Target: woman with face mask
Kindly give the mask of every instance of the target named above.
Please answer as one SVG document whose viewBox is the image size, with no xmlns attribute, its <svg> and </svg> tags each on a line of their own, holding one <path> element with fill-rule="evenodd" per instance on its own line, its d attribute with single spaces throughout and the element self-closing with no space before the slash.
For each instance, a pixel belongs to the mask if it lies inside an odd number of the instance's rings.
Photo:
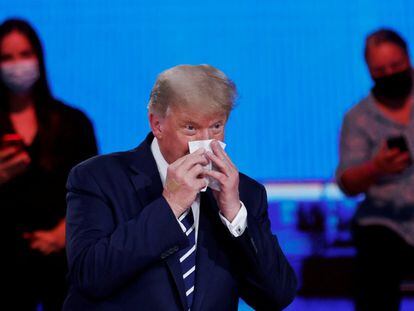
<svg viewBox="0 0 414 311">
<path fill-rule="evenodd" d="M 414 99 L 413 74 L 406 42 L 394 31 L 382 28 L 366 38 L 365 59 L 374 84 L 369 95 L 354 107 L 345 115 L 341 131 L 340 152 L 340 161 L 337 171 L 338 184 L 347 195 L 365 194 L 364 200 L 358 206 L 353 225 L 353 235 L 356 248 L 355 301 L 356 310 L 399 310 L 401 296 L 400 287 L 403 278 L 414 272 Z"/>
<path fill-rule="evenodd" d="M 64 248 L 65 244 L 65 183 L 69 171 L 75 164 L 98 153 L 92 124 L 83 113 L 60 102 L 53 97 L 48 86 L 41 43 L 35 31 L 25 20 L 11 19 L 3 22 L 0 26 L 0 206 L 2 213 L 2 228 L 6 229 L 6 261 L 10 261 L 13 271 L 5 271 L 4 275 L 11 275 L 14 293 L 10 293 L 9 298 L 15 297 L 11 305 L 13 310 L 35 310 L 39 304 L 43 304 L 43 310 L 60 310 L 66 291 L 65 279 L 66 267 Z"/>
</svg>

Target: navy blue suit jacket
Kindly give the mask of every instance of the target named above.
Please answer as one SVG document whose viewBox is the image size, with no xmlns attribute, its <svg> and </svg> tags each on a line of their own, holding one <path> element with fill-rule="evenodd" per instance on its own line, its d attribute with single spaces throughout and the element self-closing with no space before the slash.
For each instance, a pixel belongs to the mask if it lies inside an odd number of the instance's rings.
<svg viewBox="0 0 414 311">
<path fill-rule="evenodd" d="M 188 310 L 179 260 L 178 251 L 188 245 L 188 241 L 162 194 L 162 183 L 150 147 L 153 137 L 150 133 L 145 141 L 135 150 L 91 158 L 75 167 L 70 173 L 67 185 L 67 249 L 70 287 L 63 310 Z M 235 238 L 222 223 L 218 214 L 219 209 L 213 196 L 209 190 L 201 195 L 200 214 L 196 255 L 196 283 L 192 310 L 237 310 L 239 296 L 257 310 L 280 310 L 292 301 L 296 291 L 296 279 L 294 273 L 282 252 L 275 237 L 271 234 L 267 210 L 267 199 L 264 187 L 247 176 L 240 174 L 240 196 L 248 211 L 248 227 L 241 237 Z"/>
</svg>

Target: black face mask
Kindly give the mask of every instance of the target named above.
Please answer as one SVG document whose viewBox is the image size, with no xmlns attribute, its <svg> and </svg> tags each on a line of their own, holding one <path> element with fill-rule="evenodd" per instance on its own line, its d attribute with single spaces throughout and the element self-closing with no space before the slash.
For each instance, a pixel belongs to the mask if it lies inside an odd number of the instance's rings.
<svg viewBox="0 0 414 311">
<path fill-rule="evenodd" d="M 373 95 L 380 101 L 386 103 L 392 101 L 400 101 L 406 99 L 410 94 L 413 86 L 413 82 L 411 68 L 406 69 L 406 70 L 390 75 L 385 76 L 380 78 L 374 78 L 375 84 L 372 90 Z"/>
</svg>

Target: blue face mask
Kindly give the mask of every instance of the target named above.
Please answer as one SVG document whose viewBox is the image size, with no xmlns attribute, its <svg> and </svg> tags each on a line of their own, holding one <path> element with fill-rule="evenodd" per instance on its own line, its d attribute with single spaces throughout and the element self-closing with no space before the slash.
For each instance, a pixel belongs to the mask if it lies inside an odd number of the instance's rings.
<svg viewBox="0 0 414 311">
<path fill-rule="evenodd" d="M 24 60 L 15 62 L 5 63 L 1 65 L 0 70 L 1 78 L 10 91 L 17 94 L 23 94 L 28 92 L 39 78 L 39 68 L 38 61 L 34 59 L 29 60 Z"/>
</svg>

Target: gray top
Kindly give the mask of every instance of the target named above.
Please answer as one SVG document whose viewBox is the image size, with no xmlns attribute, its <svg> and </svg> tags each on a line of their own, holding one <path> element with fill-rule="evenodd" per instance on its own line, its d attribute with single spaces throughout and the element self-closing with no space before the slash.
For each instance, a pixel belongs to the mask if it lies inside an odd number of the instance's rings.
<svg viewBox="0 0 414 311">
<path fill-rule="evenodd" d="M 382 113 L 377 106 L 374 97 L 370 94 L 347 112 L 343 120 L 340 141 L 340 159 L 336 174 L 338 182 L 340 174 L 347 168 L 364 163 L 372 158 L 387 138 L 395 136 L 404 135 L 407 141 L 412 159 L 414 160 L 414 108 L 411 110 L 410 123 L 406 126 L 392 120 Z M 355 220 L 359 225 L 384 225 L 398 233 L 410 244 L 414 245 L 414 165 L 410 165 L 406 170 L 401 173 L 381 178 L 378 182 L 370 187 L 356 213 Z M 410 97 L 414 107 L 414 87 Z"/>
</svg>

